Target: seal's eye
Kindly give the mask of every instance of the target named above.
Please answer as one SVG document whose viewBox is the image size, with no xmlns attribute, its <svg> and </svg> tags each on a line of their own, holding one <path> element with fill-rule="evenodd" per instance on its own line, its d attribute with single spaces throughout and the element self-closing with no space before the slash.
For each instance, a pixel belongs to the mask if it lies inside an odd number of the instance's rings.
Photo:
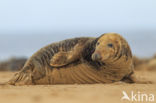
<svg viewBox="0 0 156 103">
<path fill-rule="evenodd" d="M 107 45 L 107 46 L 112 48 L 114 46 L 112 45 L 114 44 L 110 43 L 108 44 Z"/>
<path fill-rule="evenodd" d="M 96 45 L 99 45 L 100 43 L 98 41 Z"/>
</svg>

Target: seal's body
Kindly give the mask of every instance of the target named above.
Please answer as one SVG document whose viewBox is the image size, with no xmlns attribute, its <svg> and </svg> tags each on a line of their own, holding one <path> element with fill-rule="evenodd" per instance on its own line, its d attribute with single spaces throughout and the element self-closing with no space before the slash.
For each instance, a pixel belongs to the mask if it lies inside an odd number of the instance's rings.
<svg viewBox="0 0 156 103">
<path fill-rule="evenodd" d="M 131 75 L 133 71 L 132 56 L 131 51 L 128 44 L 124 38 L 119 35 L 115 33 L 108 33 L 104 34 L 98 38 L 83 37 L 81 38 L 69 39 L 56 43 L 51 44 L 43 48 L 42 48 L 31 57 L 30 58 L 26 63 L 21 71 L 15 74 L 14 77 L 6 84 L 17 85 L 22 85 L 45 84 L 75 84 L 73 83 L 81 84 L 106 83 L 110 83 L 122 80 L 125 78 L 127 78 Z"/>
</svg>

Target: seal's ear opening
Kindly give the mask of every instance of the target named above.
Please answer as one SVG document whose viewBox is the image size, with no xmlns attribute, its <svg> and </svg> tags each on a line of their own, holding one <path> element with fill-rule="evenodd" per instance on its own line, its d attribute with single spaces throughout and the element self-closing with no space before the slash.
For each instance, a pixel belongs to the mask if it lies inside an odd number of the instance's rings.
<svg viewBox="0 0 156 103">
<path fill-rule="evenodd" d="M 125 47 L 125 45 L 122 45 L 122 47 L 121 54 L 126 56 L 126 60 L 128 60 L 129 53 L 127 52 L 129 52 L 128 48 Z"/>
<path fill-rule="evenodd" d="M 115 61 L 119 60 L 122 56 L 123 57 L 126 59 L 127 62 L 129 59 L 130 58 L 132 58 L 132 53 L 127 41 L 123 38 L 121 37 L 119 37 L 118 43 L 116 40 L 116 44 L 120 44 L 116 46 L 118 46 L 116 50 L 117 50 L 114 56 L 116 58 Z"/>
<path fill-rule="evenodd" d="M 128 44 L 124 39 L 121 46 L 122 50 L 121 48 L 121 54 L 119 55 L 125 55 L 126 57 L 126 59 L 127 61 L 129 57 L 132 58 L 132 54 L 130 48 Z"/>
</svg>

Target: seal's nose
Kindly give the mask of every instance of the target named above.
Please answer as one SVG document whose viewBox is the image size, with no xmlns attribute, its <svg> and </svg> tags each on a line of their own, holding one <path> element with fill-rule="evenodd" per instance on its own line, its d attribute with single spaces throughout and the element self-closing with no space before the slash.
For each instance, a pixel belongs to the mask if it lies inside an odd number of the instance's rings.
<svg viewBox="0 0 156 103">
<path fill-rule="evenodd" d="M 92 60 L 95 61 L 102 59 L 101 58 L 100 54 L 98 53 L 94 53 L 92 56 Z"/>
</svg>

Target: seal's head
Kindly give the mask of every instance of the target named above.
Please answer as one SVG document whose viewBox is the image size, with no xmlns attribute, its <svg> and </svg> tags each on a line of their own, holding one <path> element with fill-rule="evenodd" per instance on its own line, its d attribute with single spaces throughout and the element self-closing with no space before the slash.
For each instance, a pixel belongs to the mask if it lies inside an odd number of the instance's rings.
<svg viewBox="0 0 156 103">
<path fill-rule="evenodd" d="M 98 38 L 98 39 L 96 43 L 96 45 L 94 53 L 92 55 L 92 60 L 95 61 L 106 63 L 107 62 L 114 62 L 120 60 L 121 58 L 125 60 L 126 61 L 130 58 L 132 58 L 132 54 L 129 46 L 127 42 L 123 37 L 116 33 L 106 33 L 102 35 Z"/>
</svg>

